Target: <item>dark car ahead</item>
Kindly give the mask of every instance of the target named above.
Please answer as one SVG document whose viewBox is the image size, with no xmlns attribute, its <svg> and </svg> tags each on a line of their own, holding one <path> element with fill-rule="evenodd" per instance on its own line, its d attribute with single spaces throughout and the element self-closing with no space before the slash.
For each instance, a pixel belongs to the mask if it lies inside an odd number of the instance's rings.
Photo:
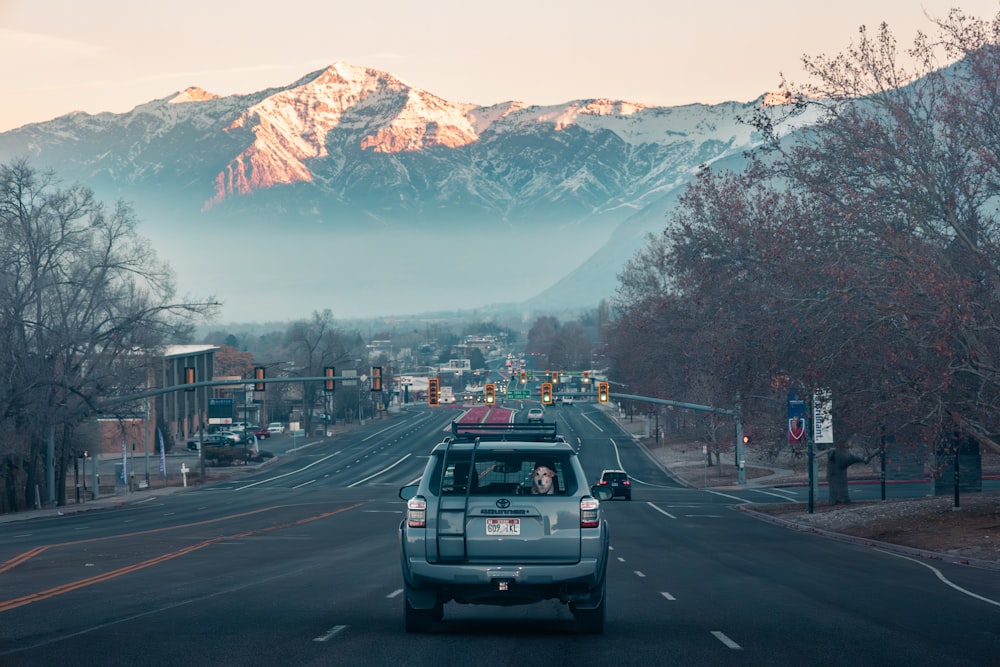
<svg viewBox="0 0 1000 667">
<path fill-rule="evenodd" d="M 614 497 L 623 497 L 627 500 L 631 501 L 631 481 L 627 473 L 623 470 L 604 470 L 601 475 L 598 485 L 610 487 Z"/>
</svg>

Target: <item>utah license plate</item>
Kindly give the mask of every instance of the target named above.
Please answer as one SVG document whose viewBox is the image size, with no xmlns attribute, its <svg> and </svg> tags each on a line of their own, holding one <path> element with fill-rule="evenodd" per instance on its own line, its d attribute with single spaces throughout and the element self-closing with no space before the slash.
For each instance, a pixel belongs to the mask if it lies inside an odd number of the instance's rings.
<svg viewBox="0 0 1000 667">
<path fill-rule="evenodd" d="M 516 536 L 520 534 L 520 519 L 506 519 L 490 518 L 486 520 L 486 534 L 490 536 Z"/>
</svg>

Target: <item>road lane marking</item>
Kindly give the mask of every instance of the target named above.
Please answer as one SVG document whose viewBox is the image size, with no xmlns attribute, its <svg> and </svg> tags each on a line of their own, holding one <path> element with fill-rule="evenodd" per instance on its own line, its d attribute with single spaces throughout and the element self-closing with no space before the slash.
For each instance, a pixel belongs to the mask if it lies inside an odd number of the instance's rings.
<svg viewBox="0 0 1000 667">
<path fill-rule="evenodd" d="M 726 636 L 723 632 L 719 631 L 712 631 L 711 634 L 717 638 L 721 642 L 726 646 L 731 649 L 737 650 L 741 650 L 743 648 L 741 646 Z"/>
<path fill-rule="evenodd" d="M 794 501 L 794 499 L 783 493 L 773 491 L 769 491 L 760 489 L 751 489 L 756 493 L 776 497 L 786 501 Z"/>
<path fill-rule="evenodd" d="M 156 565 L 160 564 L 195 551 L 230 540 L 258 535 L 305 524 L 363 506 L 366 503 L 360 502 L 352 505 L 283 524 L 254 529 L 235 534 L 216 537 L 127 566 L 41 591 L 4 601 L 0 601 L 0 612 L 5 612 L 22 606 L 49 599 Z M 111 538 L 97 538 L 40 547 L 23 554 L 5 563 L 1 572 L 24 560 L 53 546 L 64 546 L 98 541 Z M 135 535 L 159 532 L 166 529 L 154 529 L 130 534 Z M 219 520 L 212 520 L 193 524 L 214 522 Z M 245 513 L 246 515 L 253 514 L 263 510 Z"/>
<path fill-rule="evenodd" d="M 666 599 L 670 601 L 674 601 L 677 599 L 669 593 L 667 592 L 661 592 L 661 595 Z"/>
<path fill-rule="evenodd" d="M 928 564 L 916 559 L 900 554 L 894 553 L 880 549 L 876 550 L 889 555 L 905 559 L 926 567 L 934 572 L 938 579 L 948 586 L 959 592 L 988 604 L 1000 607 L 1000 602 L 974 593 L 955 584 L 946 578 L 940 570 Z"/>
<path fill-rule="evenodd" d="M 384 468 L 369 476 L 347 486 L 347 488 L 352 488 L 378 476 L 390 470 L 398 465 L 411 456 L 412 455 L 408 453 L 392 464 Z"/>
<path fill-rule="evenodd" d="M 709 493 L 732 499 L 741 503 L 750 503 L 751 501 L 740 497 L 712 490 L 705 490 Z"/>
<path fill-rule="evenodd" d="M 284 474 L 258 481 L 241 487 L 237 487 L 232 490 L 239 491 L 282 478 L 302 472 L 331 458 L 340 454 L 342 452 L 338 451 L 315 461 L 303 467 Z"/>
<path fill-rule="evenodd" d="M 640 578 L 644 578 L 647 576 L 642 572 L 637 570 L 633 572 Z"/>
<path fill-rule="evenodd" d="M 651 507 L 662 514 L 672 519 L 676 519 L 677 517 L 662 509 L 657 506 L 651 502 L 647 502 L 647 505 Z"/>
<path fill-rule="evenodd" d="M 313 641 L 316 642 L 323 642 L 327 641 L 341 632 L 349 626 L 343 625 L 337 625 L 332 628 L 324 634 L 314 638 Z"/>
<path fill-rule="evenodd" d="M 402 587 L 401 589 L 397 589 L 386 596 L 387 599 L 391 599 L 396 597 L 400 595 L 403 591 Z"/>
</svg>

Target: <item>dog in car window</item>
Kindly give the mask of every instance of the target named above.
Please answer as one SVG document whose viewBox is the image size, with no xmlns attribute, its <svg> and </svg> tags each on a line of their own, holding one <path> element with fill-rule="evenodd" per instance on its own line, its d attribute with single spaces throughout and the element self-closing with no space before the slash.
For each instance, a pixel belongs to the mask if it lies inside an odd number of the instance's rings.
<svg viewBox="0 0 1000 667">
<path fill-rule="evenodd" d="M 536 495 L 550 495 L 555 493 L 556 470 L 544 464 L 539 464 L 533 470 L 531 474 L 531 494 Z"/>
</svg>

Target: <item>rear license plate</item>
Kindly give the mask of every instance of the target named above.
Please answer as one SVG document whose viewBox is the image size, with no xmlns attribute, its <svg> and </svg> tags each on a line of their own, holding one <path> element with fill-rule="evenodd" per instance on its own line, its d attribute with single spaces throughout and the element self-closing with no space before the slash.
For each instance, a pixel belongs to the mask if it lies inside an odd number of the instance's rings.
<svg viewBox="0 0 1000 667">
<path fill-rule="evenodd" d="M 520 534 L 520 519 L 504 519 L 490 518 L 486 520 L 486 534 L 492 536 L 515 536 Z"/>
</svg>

